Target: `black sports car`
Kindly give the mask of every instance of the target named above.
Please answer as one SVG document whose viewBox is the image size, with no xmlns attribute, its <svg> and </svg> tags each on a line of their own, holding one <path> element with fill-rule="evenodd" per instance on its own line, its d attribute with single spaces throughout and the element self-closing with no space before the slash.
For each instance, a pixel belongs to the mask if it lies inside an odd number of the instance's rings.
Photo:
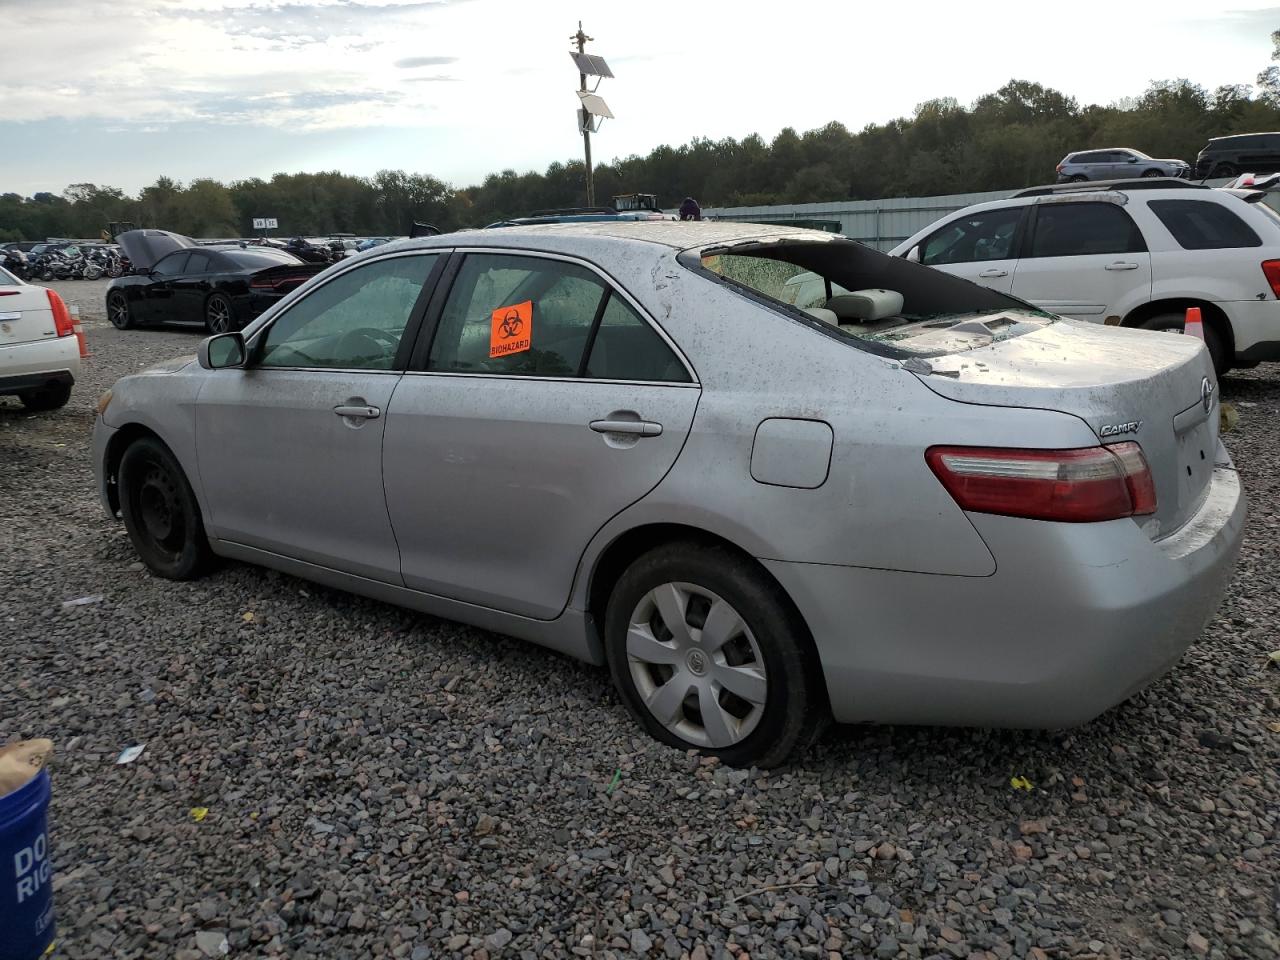
<svg viewBox="0 0 1280 960">
<path fill-rule="evenodd" d="M 118 329 L 174 321 L 201 321 L 212 334 L 241 328 L 290 291 L 324 269 L 324 265 L 305 263 L 290 253 L 265 247 L 205 248 L 189 238 L 162 230 L 136 230 L 123 233 L 116 239 L 133 265 L 133 274 L 112 280 L 105 299 L 109 319 Z"/>
</svg>

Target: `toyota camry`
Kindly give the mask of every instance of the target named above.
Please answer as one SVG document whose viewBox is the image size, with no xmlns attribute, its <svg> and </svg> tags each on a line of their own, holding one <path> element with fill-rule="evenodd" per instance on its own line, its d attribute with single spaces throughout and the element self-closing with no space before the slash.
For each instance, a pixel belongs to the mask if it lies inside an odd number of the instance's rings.
<svg viewBox="0 0 1280 960">
<path fill-rule="evenodd" d="M 739 764 L 776 765 L 805 746 L 828 720 L 1057 728 L 1086 722 L 1169 670 L 1215 611 L 1234 566 L 1246 510 L 1240 482 L 1218 435 L 1217 385 L 1206 348 L 1195 338 L 1062 320 L 1012 297 L 828 234 L 727 222 L 550 224 L 388 243 L 337 264 L 279 301 L 245 329 L 205 339 L 197 354 L 121 380 L 99 402 L 94 455 L 103 503 L 156 575 L 196 578 L 221 557 L 252 563 L 525 639 L 608 668 L 623 703 L 655 738 Z"/>
</svg>

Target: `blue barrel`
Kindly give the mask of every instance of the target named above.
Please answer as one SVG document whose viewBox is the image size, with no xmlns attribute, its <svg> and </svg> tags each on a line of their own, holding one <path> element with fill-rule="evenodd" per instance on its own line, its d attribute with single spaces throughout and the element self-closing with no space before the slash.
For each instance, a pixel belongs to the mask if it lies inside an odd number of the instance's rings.
<svg viewBox="0 0 1280 960">
<path fill-rule="evenodd" d="M 52 891 L 52 871 L 47 826 L 47 815 L 51 792 L 48 769 L 41 769 L 37 776 L 17 790 L 0 797 L 0 960 L 37 960 L 53 941 L 55 930 Z"/>
</svg>

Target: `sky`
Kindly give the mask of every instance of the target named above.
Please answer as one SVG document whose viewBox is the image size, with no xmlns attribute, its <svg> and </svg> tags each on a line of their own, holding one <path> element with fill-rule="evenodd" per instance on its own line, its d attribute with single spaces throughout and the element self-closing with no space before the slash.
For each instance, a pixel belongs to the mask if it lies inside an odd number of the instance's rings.
<svg viewBox="0 0 1280 960">
<path fill-rule="evenodd" d="M 1206 87 L 1251 82 L 1270 62 L 1272 30 L 1280 29 L 1280 7 L 1235 0 L 1216 12 L 1201 0 L 1144 5 L 1110 19 L 1090 4 L 1075 18 L 1057 2 L 869 3 L 865 0 L 705 3 L 684 0 L 260 0 L 0 0 L 0 192 L 60 191 L 78 181 L 121 187 L 131 194 L 163 175 L 185 182 L 202 176 L 227 181 L 287 172 L 334 170 L 364 176 L 386 168 L 428 173 L 462 187 L 503 169 L 534 170 L 582 155 L 575 118 L 578 75 L 567 53 L 579 20 L 615 73 L 598 89 L 615 115 L 593 138 L 593 159 L 601 162 L 700 137 L 773 136 L 786 125 L 802 131 L 836 120 L 852 129 L 910 114 L 917 103 L 945 95 L 966 103 L 1014 78 L 1039 82 L 1091 104 L 1139 95 L 1152 81 L 1185 77 Z"/>
</svg>

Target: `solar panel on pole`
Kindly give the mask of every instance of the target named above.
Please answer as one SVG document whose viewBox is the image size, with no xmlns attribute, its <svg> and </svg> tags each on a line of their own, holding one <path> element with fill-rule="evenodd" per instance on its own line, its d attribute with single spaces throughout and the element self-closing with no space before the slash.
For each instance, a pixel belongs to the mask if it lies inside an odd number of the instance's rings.
<svg viewBox="0 0 1280 960">
<path fill-rule="evenodd" d="M 589 76 L 596 76 L 604 78 L 613 78 L 614 76 L 603 57 L 574 51 L 570 51 L 570 55 L 578 67 L 580 73 Z"/>
</svg>

